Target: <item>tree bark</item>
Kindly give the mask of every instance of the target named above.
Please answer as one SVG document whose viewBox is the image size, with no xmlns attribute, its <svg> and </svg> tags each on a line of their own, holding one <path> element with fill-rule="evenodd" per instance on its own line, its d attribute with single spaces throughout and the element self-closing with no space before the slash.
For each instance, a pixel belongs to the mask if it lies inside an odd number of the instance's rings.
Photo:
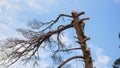
<svg viewBox="0 0 120 68">
<path fill-rule="evenodd" d="M 84 34 L 84 28 L 85 24 L 82 19 L 80 21 L 79 16 L 85 13 L 83 12 L 79 13 L 75 11 L 72 12 L 73 21 L 73 25 L 75 29 L 78 39 L 78 42 L 82 50 L 83 55 L 84 59 L 82 60 L 84 60 L 85 68 L 93 68 L 92 57 L 91 58 L 91 53 L 86 43 L 87 40 L 91 38 L 87 38 Z M 88 17 L 88 19 L 89 19 L 89 18 Z M 86 18 L 86 20 L 87 20 L 87 19 Z"/>
</svg>

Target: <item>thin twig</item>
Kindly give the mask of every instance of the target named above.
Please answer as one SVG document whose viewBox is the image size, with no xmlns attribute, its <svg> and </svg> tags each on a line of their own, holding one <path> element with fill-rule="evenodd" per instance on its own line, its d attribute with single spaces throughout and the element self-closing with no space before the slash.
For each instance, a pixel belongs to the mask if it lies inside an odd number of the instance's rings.
<svg viewBox="0 0 120 68">
<path fill-rule="evenodd" d="M 62 52 L 66 51 L 77 50 L 82 49 L 80 48 L 70 48 L 72 49 L 60 50 L 58 51 L 64 51 Z"/>
</svg>

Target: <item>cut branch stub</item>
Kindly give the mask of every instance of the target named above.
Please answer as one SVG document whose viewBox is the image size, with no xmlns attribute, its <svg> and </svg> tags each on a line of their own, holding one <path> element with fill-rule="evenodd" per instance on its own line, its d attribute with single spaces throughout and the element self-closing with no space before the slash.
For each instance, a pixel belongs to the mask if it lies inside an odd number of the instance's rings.
<svg viewBox="0 0 120 68">
<path fill-rule="evenodd" d="M 70 58 L 69 58 L 58 66 L 58 68 L 62 68 L 62 66 L 66 64 L 68 62 L 76 58 L 80 58 L 84 60 L 85 68 L 93 68 L 92 58 L 91 55 L 90 50 L 87 45 L 86 42 L 86 41 L 90 39 L 90 37 L 87 38 L 84 33 L 84 27 L 85 25 L 84 20 L 88 20 L 91 18 L 85 18 L 79 19 L 79 16 L 85 14 L 85 12 L 78 12 L 73 10 L 71 13 L 72 14 L 73 22 L 72 20 L 73 26 L 75 29 L 76 33 L 78 37 L 77 36 L 78 41 L 77 41 L 79 44 L 83 54 L 82 58 L 81 56 L 74 56 Z"/>
<path fill-rule="evenodd" d="M 85 25 L 84 20 L 89 20 L 89 18 L 87 18 L 79 19 L 79 16 L 85 13 L 83 12 L 79 12 L 79 13 L 76 11 L 72 11 L 72 14 L 71 12 L 73 19 L 73 25 L 75 29 L 76 33 L 78 37 L 78 42 L 81 48 L 83 54 L 84 60 L 85 68 L 93 68 L 92 58 L 91 55 L 90 50 L 87 45 L 86 42 L 86 41 L 90 39 L 91 38 L 87 38 L 85 35 L 84 30 Z"/>
</svg>

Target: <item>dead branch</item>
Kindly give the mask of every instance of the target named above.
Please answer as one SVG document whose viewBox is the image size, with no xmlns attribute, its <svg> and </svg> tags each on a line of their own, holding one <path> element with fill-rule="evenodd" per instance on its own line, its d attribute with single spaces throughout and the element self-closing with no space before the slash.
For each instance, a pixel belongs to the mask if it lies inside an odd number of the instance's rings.
<svg viewBox="0 0 120 68">
<path fill-rule="evenodd" d="M 61 63 L 58 67 L 58 68 L 62 68 L 62 66 L 66 64 L 68 62 L 74 59 L 79 58 L 84 59 L 84 57 L 82 56 L 74 56 L 70 58 L 69 58 L 65 61 Z"/>
<path fill-rule="evenodd" d="M 68 51 L 77 50 L 82 49 L 80 48 L 71 48 L 71 49 L 59 50 L 60 51 L 64 52 Z"/>
<path fill-rule="evenodd" d="M 79 15 L 80 16 L 84 14 L 86 13 L 84 12 L 80 12 L 72 11 L 71 15 L 61 14 L 54 20 L 51 20 L 51 21 L 44 24 L 49 24 L 47 26 L 47 27 L 38 32 L 37 32 L 30 30 L 21 30 L 19 29 L 18 31 L 22 32 L 23 36 L 27 38 L 29 40 L 21 40 L 17 39 L 13 40 L 14 39 L 8 40 L 7 41 L 4 46 L 3 50 L 6 50 L 4 60 L 2 60 L 0 59 L 3 63 L 4 64 L 9 67 L 11 65 L 18 61 L 20 58 L 24 57 L 26 58 L 26 62 L 25 63 L 29 60 L 34 56 L 35 56 L 35 55 L 39 48 L 41 48 L 42 44 L 47 41 L 48 41 L 51 46 L 50 41 L 51 43 L 50 37 L 56 34 L 57 34 L 57 42 L 58 48 L 57 50 L 53 50 L 54 54 L 53 53 L 52 58 L 59 62 L 60 61 L 62 61 L 61 56 L 62 55 L 58 55 L 58 58 L 56 54 L 60 52 L 64 52 L 76 50 L 81 50 L 83 54 L 82 56 L 74 56 L 61 63 L 58 67 L 59 68 L 60 68 L 67 63 L 72 60 L 78 58 L 83 59 L 85 66 L 85 68 L 93 68 L 92 59 L 91 55 L 90 50 L 87 45 L 86 42 L 86 41 L 90 39 L 90 38 L 85 36 L 84 29 L 85 25 L 84 21 L 87 20 L 89 20 L 89 18 L 85 18 L 79 19 Z M 64 47 L 62 50 L 62 45 L 64 45 L 64 43 L 62 43 L 59 36 L 61 33 L 63 31 L 67 29 L 72 28 L 72 26 L 75 30 L 77 35 L 78 44 L 81 46 L 77 48 L 64 49 Z M 58 22 L 61 17 L 66 17 L 74 19 L 70 22 L 70 24 L 59 26 L 58 25 L 58 29 L 54 30 L 50 31 L 52 30 L 46 31 L 50 28 L 56 23 Z M 44 25 L 40 21 L 41 25 L 40 26 Z M 1 62 L 0 64 L 2 65 Z M 11 48 L 11 52 L 10 50 Z M 37 27 L 38 29 L 38 26 Z"/>
<path fill-rule="evenodd" d="M 35 51 L 39 51 L 38 50 L 41 45 L 45 40 L 50 39 L 48 38 L 57 33 L 61 33 L 60 32 L 69 28 L 73 27 L 73 24 L 71 23 L 69 24 L 64 26 L 56 30 L 52 31 L 50 31 L 46 34 L 40 36 L 32 40 L 24 41 L 26 40 L 19 40 L 17 39 L 12 42 L 18 43 L 16 44 L 16 48 L 18 45 L 22 45 L 21 46 L 17 48 L 11 53 L 9 55 L 6 59 L 10 58 L 11 57 L 15 55 L 13 54 L 18 54 L 19 52 L 19 55 L 15 57 L 17 58 L 17 59 L 13 61 L 6 61 L 5 59 L 4 64 L 6 64 L 10 62 L 10 64 L 6 66 L 8 67 L 15 63 L 17 61 L 22 57 L 28 55 L 30 56 L 26 58 L 28 59 L 26 61 L 30 59 L 31 59 L 31 57 L 37 52 Z M 20 51 L 22 48 L 26 48 L 24 50 Z"/>
<path fill-rule="evenodd" d="M 46 22 L 50 24 L 49 26 L 44 29 L 43 30 L 43 31 L 47 30 L 47 29 L 52 27 L 56 22 L 59 22 L 57 21 L 61 18 L 59 17 L 67 17 L 72 18 L 72 16 L 64 14 L 62 14 L 58 15 L 58 17 L 54 20 L 49 21 L 51 22 Z"/>
</svg>

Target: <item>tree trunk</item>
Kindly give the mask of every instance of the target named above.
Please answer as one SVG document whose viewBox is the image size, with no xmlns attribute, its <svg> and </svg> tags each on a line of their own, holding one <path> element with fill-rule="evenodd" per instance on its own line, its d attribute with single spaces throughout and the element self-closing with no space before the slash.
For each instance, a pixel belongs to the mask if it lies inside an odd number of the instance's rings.
<svg viewBox="0 0 120 68">
<path fill-rule="evenodd" d="M 75 11 L 72 12 L 73 21 L 73 25 L 76 31 L 78 38 L 78 42 L 82 50 L 83 55 L 84 59 L 82 60 L 84 60 L 85 68 L 93 68 L 93 66 L 91 54 L 89 49 L 86 43 L 86 41 L 90 39 L 91 38 L 87 38 L 84 34 L 84 28 L 85 24 L 82 19 L 81 21 L 79 18 L 80 15 L 84 14 L 84 12 L 80 13 L 79 13 Z"/>
</svg>

